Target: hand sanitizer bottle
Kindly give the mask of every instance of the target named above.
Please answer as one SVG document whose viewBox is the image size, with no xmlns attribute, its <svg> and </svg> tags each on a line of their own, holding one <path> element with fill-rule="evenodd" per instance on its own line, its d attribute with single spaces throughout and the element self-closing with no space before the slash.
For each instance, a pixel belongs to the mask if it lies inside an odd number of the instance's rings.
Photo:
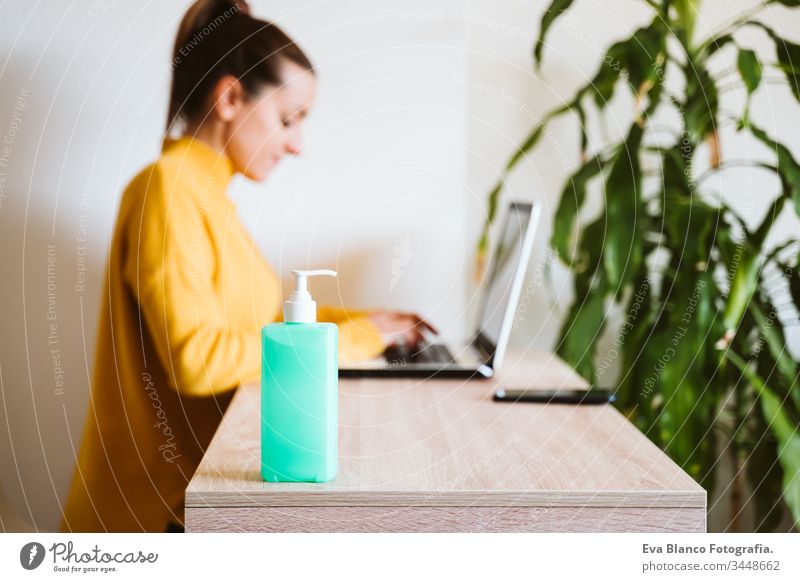
<svg viewBox="0 0 800 582">
<path fill-rule="evenodd" d="M 335 478 L 338 462 L 338 331 L 335 324 L 316 322 L 316 305 L 307 289 L 307 277 L 318 275 L 336 276 L 336 272 L 329 270 L 295 271 L 295 290 L 284 304 L 284 322 L 268 324 L 262 328 L 261 427 L 261 474 L 264 480 L 271 482 L 325 482 Z"/>
</svg>

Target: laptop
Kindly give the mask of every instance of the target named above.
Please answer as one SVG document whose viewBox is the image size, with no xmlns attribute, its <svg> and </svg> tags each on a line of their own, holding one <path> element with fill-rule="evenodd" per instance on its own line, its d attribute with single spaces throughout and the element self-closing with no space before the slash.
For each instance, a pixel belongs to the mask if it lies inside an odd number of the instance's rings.
<svg viewBox="0 0 800 582">
<path fill-rule="evenodd" d="M 399 346 L 391 346 L 379 358 L 344 364 L 339 369 L 339 377 L 387 377 L 490 378 L 502 363 L 517 310 L 541 212 L 541 204 L 535 203 L 511 202 L 505 220 L 501 238 L 488 266 L 489 274 L 483 287 L 479 320 L 471 340 L 464 344 L 449 344 L 436 341 L 435 337 L 409 349 Z"/>
</svg>

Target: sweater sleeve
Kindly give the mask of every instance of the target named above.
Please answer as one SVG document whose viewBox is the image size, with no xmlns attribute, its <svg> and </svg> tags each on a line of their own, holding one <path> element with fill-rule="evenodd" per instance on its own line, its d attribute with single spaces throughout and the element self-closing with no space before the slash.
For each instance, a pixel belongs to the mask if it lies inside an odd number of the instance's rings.
<svg viewBox="0 0 800 582">
<path fill-rule="evenodd" d="M 191 193 L 174 190 L 169 193 L 164 187 L 165 179 L 156 167 L 150 177 L 143 201 L 130 217 L 127 234 L 127 248 L 124 278 L 138 303 L 143 323 L 152 338 L 157 354 L 176 391 L 190 396 L 211 396 L 232 390 L 242 383 L 258 376 L 260 368 L 260 344 L 258 336 L 251 331 L 232 329 L 226 324 L 223 310 L 213 284 L 216 259 L 213 244 L 207 234 L 201 206 Z"/>
<path fill-rule="evenodd" d="M 369 311 L 363 310 L 353 310 L 327 306 L 319 306 L 317 312 L 317 321 L 326 321 L 336 323 L 339 330 L 339 364 L 360 360 L 373 358 L 383 353 L 387 346 L 379 330 L 368 317 Z"/>
</svg>

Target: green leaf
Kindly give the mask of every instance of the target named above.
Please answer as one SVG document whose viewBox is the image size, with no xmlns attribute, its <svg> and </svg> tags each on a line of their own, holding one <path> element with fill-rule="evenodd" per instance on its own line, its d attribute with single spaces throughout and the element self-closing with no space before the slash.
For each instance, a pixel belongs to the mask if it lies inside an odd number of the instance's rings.
<svg viewBox="0 0 800 582">
<path fill-rule="evenodd" d="M 585 90 L 592 92 L 596 106 L 602 111 L 607 105 L 612 98 L 616 84 L 621 75 L 626 72 L 624 64 L 626 60 L 626 54 L 630 41 L 621 41 L 611 46 L 608 50 L 595 76 L 586 87 Z"/>
<path fill-rule="evenodd" d="M 763 414 L 763 408 L 758 404 L 749 409 L 748 422 L 751 442 L 744 445 L 746 450 L 745 469 L 752 493 L 756 532 L 773 532 L 782 518 L 784 504 L 781 499 L 782 493 L 782 471 L 778 454 L 778 444 Z"/>
<path fill-rule="evenodd" d="M 765 263 L 775 260 L 782 270 L 786 267 L 791 268 L 788 263 L 780 261 L 780 255 L 788 249 L 795 247 L 800 243 L 800 239 L 794 238 L 790 238 L 773 248 L 766 256 Z"/>
<path fill-rule="evenodd" d="M 783 482 L 784 498 L 792 513 L 795 525 L 800 526 L 800 429 L 797 422 L 793 422 L 786 410 L 773 392 L 762 384 L 760 398 L 763 412 L 769 423 L 777 439 L 779 448 L 778 452 L 780 461 L 783 468 Z"/>
<path fill-rule="evenodd" d="M 689 272 L 683 272 L 675 281 L 675 286 L 665 300 L 665 310 L 667 335 L 657 347 L 661 351 L 660 364 L 656 371 L 658 391 L 663 397 L 657 426 L 669 455 L 691 475 L 702 481 L 708 477 L 708 469 L 712 466 L 716 453 L 707 441 L 715 421 L 719 389 L 714 374 L 717 367 L 717 357 L 709 347 L 708 337 L 716 314 L 714 303 L 716 288 L 710 272 L 703 272 L 692 278 Z"/>
<path fill-rule="evenodd" d="M 599 157 L 595 157 L 584 164 L 569 178 L 562 192 L 557 210 L 554 219 L 553 233 L 551 243 L 563 261 L 568 264 L 572 262 L 573 232 L 578 212 L 584 203 L 587 183 L 595 176 L 602 171 L 605 162 Z"/>
<path fill-rule="evenodd" d="M 747 438 L 742 444 L 743 450 L 750 452 L 745 465 L 754 498 L 756 531 L 772 531 L 783 516 L 785 505 L 782 499 L 782 476 L 783 472 L 778 455 L 778 445 L 757 398 L 758 394 L 754 387 L 748 382 L 750 390 L 744 390 L 743 399 L 747 407 L 745 423 Z M 774 386 L 773 380 L 780 380 L 779 366 L 772 356 L 770 349 L 765 349 L 760 335 L 759 340 L 754 346 L 755 350 L 749 354 L 749 360 L 755 362 L 756 370 L 766 385 Z M 771 326 L 781 338 L 782 332 L 779 326 Z M 737 382 L 737 386 L 742 384 L 737 377 L 732 377 L 732 381 Z M 758 330 L 758 325 L 753 317 L 753 323 Z M 764 307 L 764 311 L 769 311 L 769 307 Z"/>
<path fill-rule="evenodd" d="M 779 460 L 783 469 L 783 496 L 792 514 L 795 525 L 800 527 L 800 427 L 796 418 L 786 406 L 786 402 L 781 400 L 759 375 L 752 370 L 750 366 L 732 351 L 728 350 L 726 356 L 754 386 L 759 394 L 759 399 L 764 416 L 777 440 Z"/>
<path fill-rule="evenodd" d="M 635 413 L 643 383 L 649 371 L 640 361 L 641 356 L 655 330 L 654 326 L 658 315 L 652 309 L 658 298 L 652 280 L 649 275 L 647 263 L 643 261 L 634 282 L 625 310 L 625 318 L 614 345 L 622 351 L 622 376 L 619 381 L 619 387 L 616 393 L 618 406 L 627 412 Z"/>
<path fill-rule="evenodd" d="M 755 246 L 761 246 L 765 241 L 775 221 L 780 214 L 787 199 L 787 195 L 780 194 L 773 202 L 767 210 L 764 218 L 753 234 L 753 242 Z"/>
<path fill-rule="evenodd" d="M 607 221 L 605 214 L 601 214 L 596 220 L 583 229 L 578 250 L 578 259 L 573 265 L 575 298 L 572 304 L 567 318 L 562 325 L 561 332 L 556 351 L 566 361 L 575 368 L 578 373 L 591 382 L 595 376 L 594 356 L 597 342 L 605 326 L 605 298 L 607 294 L 607 287 L 601 265 L 602 245 L 597 242 L 603 240 Z"/>
<path fill-rule="evenodd" d="M 684 122 L 692 143 L 699 143 L 708 135 L 716 130 L 716 121 L 719 103 L 717 88 L 712 78 L 704 66 L 689 59 L 684 69 L 684 73 L 686 80 L 686 99 L 682 106 Z"/>
<path fill-rule="evenodd" d="M 545 131 L 547 125 L 552 119 L 569 111 L 573 111 L 576 103 L 573 101 L 562 106 L 562 107 L 552 110 L 545 114 L 541 121 L 530 133 L 523 144 L 519 146 L 506 165 L 504 173 L 505 177 L 520 162 L 525 155 L 535 148 Z"/>
<path fill-rule="evenodd" d="M 777 164 L 782 179 L 788 187 L 789 191 L 789 195 L 793 201 L 796 213 L 800 216 L 800 166 L 794 158 L 788 148 L 770 137 L 765 131 L 750 123 L 747 126 L 753 135 L 768 147 L 776 153 L 778 163 Z"/>
<path fill-rule="evenodd" d="M 664 207 L 663 214 L 665 226 L 665 231 L 669 238 L 669 247 L 679 254 L 681 263 L 678 268 L 682 266 L 689 269 L 701 268 L 710 261 L 710 257 L 714 246 L 716 233 L 721 223 L 720 209 L 711 206 L 700 200 L 697 195 L 691 196 L 676 195 L 674 190 L 667 190 L 664 195 Z"/>
<path fill-rule="evenodd" d="M 788 41 L 777 34 L 769 26 L 757 21 L 750 21 L 750 23 L 763 29 L 772 39 L 775 44 L 779 67 L 783 72 L 786 77 L 789 86 L 796 99 L 800 102 L 800 45 Z"/>
<path fill-rule="evenodd" d="M 773 308 L 768 315 L 754 302 L 750 305 L 750 309 L 760 329 L 761 335 L 765 338 L 769 351 L 777 366 L 781 374 L 786 378 L 797 378 L 797 364 L 787 350 L 785 339 L 776 328 L 777 320 L 777 312 Z"/>
<path fill-rule="evenodd" d="M 581 95 L 578 95 L 574 102 L 574 107 L 573 109 L 578 119 L 580 139 L 580 153 L 582 161 L 585 160 L 589 145 L 589 138 L 587 128 L 586 114 L 581 104 Z"/>
<path fill-rule="evenodd" d="M 697 60 L 704 62 L 708 60 L 711 56 L 723 48 L 734 40 L 732 34 L 722 34 L 722 35 L 711 38 L 705 41 L 697 53 Z"/>
<path fill-rule="evenodd" d="M 699 10 L 700 0 L 673 0 L 677 15 L 677 21 L 684 32 L 686 46 L 691 46 L 698 10 Z"/>
<path fill-rule="evenodd" d="M 748 95 L 752 95 L 759 85 L 763 74 L 760 62 L 754 51 L 749 49 L 740 49 L 737 60 L 737 67 L 741 77 L 743 80 L 747 89 Z"/>
<path fill-rule="evenodd" d="M 609 287 L 615 295 L 620 294 L 633 273 L 637 272 L 642 258 L 642 236 L 644 220 L 644 210 L 641 198 L 641 175 L 639 159 L 639 151 L 642 135 L 642 127 L 634 122 L 622 147 L 617 154 L 605 186 L 606 210 L 609 226 L 603 254 L 603 260 Z"/>
<path fill-rule="evenodd" d="M 642 88 L 647 85 L 651 86 L 660 83 L 660 78 L 664 73 L 662 66 L 665 54 L 666 31 L 661 21 L 660 17 L 656 17 L 648 26 L 637 30 L 628 42 L 625 58 L 628 77 L 634 93 L 641 96 Z"/>
<path fill-rule="evenodd" d="M 662 184 L 665 192 L 674 193 L 683 198 L 689 198 L 692 193 L 692 168 L 691 163 L 694 151 L 693 145 L 689 141 L 685 143 L 678 142 L 673 147 L 658 150 L 661 156 Z"/>
<path fill-rule="evenodd" d="M 723 315 L 723 323 L 725 327 L 725 336 L 720 347 L 726 347 L 739 328 L 743 316 L 752 299 L 757 288 L 762 264 L 761 254 L 756 250 L 741 244 L 732 258 L 733 262 L 728 268 L 728 273 L 733 273 L 727 301 Z"/>
<path fill-rule="evenodd" d="M 761 309 L 755 301 L 751 304 L 750 309 L 760 329 L 761 335 L 766 341 L 769 353 L 783 381 L 782 383 L 786 389 L 786 394 L 790 396 L 795 406 L 800 408 L 800 390 L 796 390 L 798 375 L 798 365 L 791 355 L 787 348 L 786 339 L 782 331 L 776 308 L 768 303 L 764 306 L 765 310 Z"/>
<path fill-rule="evenodd" d="M 479 253 L 485 253 L 488 247 L 489 229 L 495 218 L 498 204 L 499 195 L 504 186 L 504 178 L 501 178 L 497 183 L 491 192 L 488 197 L 488 203 L 487 216 L 481 234 L 478 245 L 478 249 Z"/>
<path fill-rule="evenodd" d="M 546 127 L 546 120 L 543 120 L 529 135 L 525 142 L 520 146 L 518 148 L 507 163 L 506 168 L 506 173 L 513 169 L 516 165 L 529 151 L 535 147 L 543 134 Z"/>
<path fill-rule="evenodd" d="M 797 265 L 793 265 L 788 262 L 778 261 L 777 264 L 787 277 L 788 290 L 796 309 L 800 310 L 800 270 L 798 270 Z"/>
<path fill-rule="evenodd" d="M 580 236 L 577 259 L 573 265 L 573 271 L 581 275 L 588 273 L 587 277 L 582 276 L 575 279 L 576 297 L 588 293 L 591 285 L 601 285 L 605 294 L 605 283 L 600 268 L 603 250 L 602 242 L 606 236 L 607 218 L 603 213 L 599 218 L 584 228 Z"/>
<path fill-rule="evenodd" d="M 537 68 L 540 67 L 542 51 L 544 47 L 545 36 L 556 19 L 564 13 L 571 5 L 574 0 L 554 0 L 546 10 L 542 18 L 540 28 L 540 34 L 536 41 L 534 51 L 534 61 Z"/>
<path fill-rule="evenodd" d="M 563 326 L 556 350 L 559 356 L 576 370 L 579 374 L 590 382 L 594 379 L 595 373 L 594 356 L 596 344 L 600 337 L 605 326 L 605 295 L 602 291 L 602 285 L 598 288 L 598 278 L 595 273 L 587 272 L 575 276 L 576 297 L 571 307 L 567 318 Z M 591 282 L 595 282 L 594 289 Z"/>
<path fill-rule="evenodd" d="M 666 32 L 659 19 L 655 18 L 650 25 L 637 29 L 631 37 L 613 44 L 607 51 L 595 76 L 581 92 L 591 92 L 599 109 L 604 109 L 612 98 L 617 81 L 621 76 L 627 76 L 633 94 L 642 99 L 653 86 L 660 86 L 663 73 L 662 67 L 665 54 Z"/>
<path fill-rule="evenodd" d="M 785 6 L 790 7 L 800 7 L 800 0 L 769 0 L 770 3 L 779 3 Z"/>
</svg>

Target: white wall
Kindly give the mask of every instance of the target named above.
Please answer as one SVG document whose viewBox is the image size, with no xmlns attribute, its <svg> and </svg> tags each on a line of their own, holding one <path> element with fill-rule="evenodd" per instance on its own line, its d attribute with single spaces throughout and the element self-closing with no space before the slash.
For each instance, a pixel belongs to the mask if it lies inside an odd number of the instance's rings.
<svg viewBox="0 0 800 582">
<path fill-rule="evenodd" d="M 570 97 L 574 89 L 593 75 L 606 44 L 646 18 L 647 12 L 628 0 L 576 3 L 573 20 L 553 28 L 541 78 L 532 73 L 530 53 L 544 2 L 471 0 L 295 2 L 270 0 L 251 2 L 256 15 L 276 20 L 309 52 L 319 72 L 320 96 L 306 129 L 306 151 L 300 159 L 287 161 L 265 185 L 236 181 L 231 193 L 264 254 L 284 278 L 296 266 L 337 267 L 340 279 L 318 283 L 317 297 L 326 303 L 419 310 L 453 338 L 463 335 L 474 313 L 473 252 L 489 191 L 500 168 L 542 112 Z M 0 489 L 22 517 L 44 530 L 56 528 L 86 410 L 101 281 L 119 194 L 136 171 L 157 156 L 166 110 L 170 51 L 177 23 L 187 3 L 107 0 L 37 3 L 17 1 L 0 5 L 0 134 L 10 139 L 0 173 L 0 242 L 5 253 L 0 270 L 2 336 L 0 340 L 1 424 L 0 453 Z M 513 176 L 504 197 L 544 200 L 549 218 L 554 211 L 563 180 L 576 163 L 577 131 L 571 120 L 556 124 L 551 135 Z M 513 341 L 518 345 L 551 348 L 558 329 L 568 291 L 564 270 L 554 264 L 552 294 L 548 294 L 542 267 L 550 225 L 547 219 L 539 237 L 519 329 Z M 787 91 L 776 87 L 754 103 L 759 122 L 799 152 L 798 111 Z M 746 189 L 741 178 L 725 182 L 724 191 L 735 203 L 764 208 L 773 183 L 756 181 Z M 741 3 L 708 0 L 702 27 L 713 28 Z M 787 215 L 781 224 L 781 236 L 797 231 L 797 220 Z M 621 129 L 627 105 L 623 100 L 614 107 Z M 795 16 L 778 27 L 788 34 L 799 22 Z"/>
</svg>

